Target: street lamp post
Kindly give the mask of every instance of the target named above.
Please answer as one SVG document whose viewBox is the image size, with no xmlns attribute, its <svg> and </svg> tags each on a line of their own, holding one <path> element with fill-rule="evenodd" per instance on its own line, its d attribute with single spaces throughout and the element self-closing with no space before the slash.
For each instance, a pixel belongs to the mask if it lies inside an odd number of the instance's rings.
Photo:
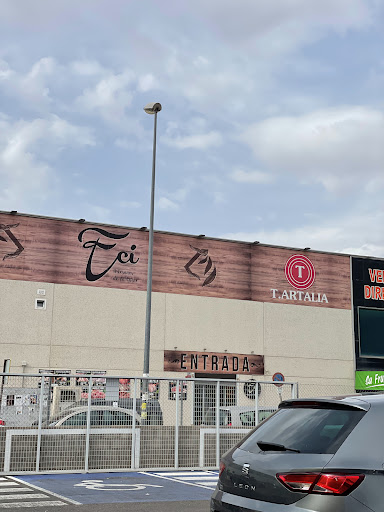
<svg viewBox="0 0 384 512">
<path fill-rule="evenodd" d="M 146 420 L 147 416 L 146 405 L 148 398 L 148 386 L 149 368 L 150 346 L 151 318 L 152 281 L 153 251 L 153 233 L 154 211 L 155 177 L 156 147 L 157 123 L 157 113 L 161 111 L 162 107 L 160 103 L 149 103 L 144 107 L 144 111 L 149 114 L 154 115 L 153 157 L 152 162 L 151 196 L 150 211 L 149 241 L 148 252 L 147 290 L 146 303 L 145 337 L 143 375 L 143 394 L 141 415 L 142 420 Z"/>
</svg>

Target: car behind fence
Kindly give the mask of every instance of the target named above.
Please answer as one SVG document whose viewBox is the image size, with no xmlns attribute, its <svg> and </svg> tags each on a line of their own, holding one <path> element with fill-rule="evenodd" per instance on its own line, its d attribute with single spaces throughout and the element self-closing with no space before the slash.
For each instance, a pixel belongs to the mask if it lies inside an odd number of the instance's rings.
<svg viewBox="0 0 384 512">
<path fill-rule="evenodd" d="M 298 397 L 298 383 L 285 383 L 187 378 L 182 379 L 114 377 L 96 375 L 8 374 L 0 374 L 1 381 L 0 438 L 0 474 L 11 474 L 49 472 L 78 472 L 192 468 L 217 469 L 222 454 L 239 441 L 256 425 L 275 411 L 281 400 Z"/>
</svg>

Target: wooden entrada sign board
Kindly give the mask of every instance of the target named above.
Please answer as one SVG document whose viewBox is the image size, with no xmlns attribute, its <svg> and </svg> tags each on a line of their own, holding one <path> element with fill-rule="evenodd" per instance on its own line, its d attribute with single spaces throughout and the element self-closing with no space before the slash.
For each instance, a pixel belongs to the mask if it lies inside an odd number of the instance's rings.
<svg viewBox="0 0 384 512">
<path fill-rule="evenodd" d="M 241 354 L 221 353 L 184 351 L 164 350 L 164 371 L 175 372 L 189 372 L 213 374 L 215 373 L 222 374 L 233 374 L 264 375 L 264 357 L 260 355 L 248 354 Z"/>
<path fill-rule="evenodd" d="M 308 306 L 344 309 L 351 309 L 350 256 L 318 253 L 229 241 L 215 240 L 168 233 L 154 233 L 154 244 L 152 290 L 156 292 Z M 129 228 L 38 217 L 0 213 L 0 279 L 4 279 L 146 291 L 148 256 L 148 232 L 135 228 Z M 305 275 L 309 267 L 313 270 L 313 282 L 305 289 L 295 287 L 295 279 Z M 301 256 L 310 260 L 308 268 L 300 261 L 291 267 L 291 279 L 287 278 L 286 267 L 291 258 Z"/>
</svg>

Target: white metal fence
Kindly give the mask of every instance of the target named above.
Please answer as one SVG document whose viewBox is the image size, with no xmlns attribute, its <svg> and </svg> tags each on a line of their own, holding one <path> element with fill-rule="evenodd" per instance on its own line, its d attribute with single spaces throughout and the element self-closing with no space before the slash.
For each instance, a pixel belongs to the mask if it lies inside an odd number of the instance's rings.
<svg viewBox="0 0 384 512">
<path fill-rule="evenodd" d="M 0 474 L 18 474 L 26 472 L 86 472 L 181 468 L 217 468 L 221 455 L 237 442 L 252 428 L 276 410 L 281 400 L 295 398 L 298 394 L 297 383 L 284 383 L 186 378 L 179 379 L 122 377 L 110 377 L 105 375 L 29 374 L 0 374 L 0 445 Z"/>
</svg>

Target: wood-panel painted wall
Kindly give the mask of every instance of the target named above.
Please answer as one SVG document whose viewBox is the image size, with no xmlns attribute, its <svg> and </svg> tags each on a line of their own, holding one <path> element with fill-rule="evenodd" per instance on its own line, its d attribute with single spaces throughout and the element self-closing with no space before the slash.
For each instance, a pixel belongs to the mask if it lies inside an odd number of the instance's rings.
<svg viewBox="0 0 384 512">
<path fill-rule="evenodd" d="M 227 241 L 221 241 L 175 234 L 154 233 L 153 290 L 159 292 L 301 305 L 343 309 L 351 309 L 350 260 L 348 256 L 301 251 Z M 0 278 L 6 279 L 146 291 L 148 253 L 148 232 L 135 229 L 2 213 L 0 217 Z M 286 262 L 295 254 L 301 254 L 310 260 L 315 272 L 314 282 L 306 289 L 297 288 L 288 281 L 285 271 Z M 294 272 L 301 272 L 299 264 Z"/>
</svg>

